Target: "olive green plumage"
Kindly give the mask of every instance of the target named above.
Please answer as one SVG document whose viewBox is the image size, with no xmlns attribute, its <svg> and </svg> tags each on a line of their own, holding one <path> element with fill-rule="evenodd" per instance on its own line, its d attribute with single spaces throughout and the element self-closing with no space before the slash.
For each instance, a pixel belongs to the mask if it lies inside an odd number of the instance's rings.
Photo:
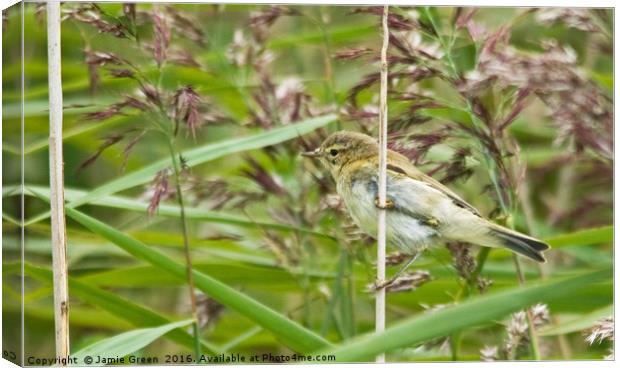
<svg viewBox="0 0 620 368">
<path fill-rule="evenodd" d="M 488 247 L 504 247 L 539 262 L 545 262 L 542 252 L 550 248 L 544 242 L 493 223 L 486 219 L 472 206 L 439 182 L 420 171 L 404 156 L 389 149 L 387 160 L 387 203 L 386 226 L 387 238 L 389 243 L 410 254 L 416 254 L 431 246 L 439 244 L 443 241 L 461 241 Z M 371 236 L 376 236 L 377 231 L 378 157 L 379 148 L 376 140 L 369 136 L 357 132 L 341 131 L 331 135 L 315 150 L 303 155 L 317 158 L 329 170 L 337 185 L 337 191 L 343 199 L 352 218 L 361 229 Z"/>
</svg>

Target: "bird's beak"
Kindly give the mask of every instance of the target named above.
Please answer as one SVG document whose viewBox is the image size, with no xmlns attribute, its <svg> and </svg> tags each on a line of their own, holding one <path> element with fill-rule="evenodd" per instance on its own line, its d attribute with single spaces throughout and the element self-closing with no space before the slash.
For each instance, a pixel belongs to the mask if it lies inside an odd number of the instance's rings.
<svg viewBox="0 0 620 368">
<path fill-rule="evenodd" d="M 301 155 L 305 157 L 308 157 L 315 158 L 320 156 L 319 150 L 318 148 L 313 151 L 302 152 Z"/>
</svg>

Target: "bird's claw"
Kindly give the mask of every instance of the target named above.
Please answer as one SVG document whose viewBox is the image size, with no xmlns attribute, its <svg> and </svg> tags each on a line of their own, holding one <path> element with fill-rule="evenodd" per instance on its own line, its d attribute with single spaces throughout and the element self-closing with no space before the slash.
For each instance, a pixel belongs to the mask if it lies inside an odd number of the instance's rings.
<svg viewBox="0 0 620 368">
<path fill-rule="evenodd" d="M 401 264 L 410 257 L 410 255 L 406 253 L 398 251 L 386 255 L 386 257 L 385 262 L 386 266 L 393 266 Z"/>
<path fill-rule="evenodd" d="M 377 280 L 372 287 L 373 291 L 378 291 L 382 289 L 384 289 L 391 285 L 394 281 L 394 278 L 389 278 L 391 279 L 381 281 Z"/>
<path fill-rule="evenodd" d="M 386 199 L 385 201 L 385 205 L 383 206 L 381 205 L 378 197 L 376 198 L 375 199 L 375 204 L 377 208 L 384 209 L 390 209 L 394 207 L 395 206 L 393 201 L 390 199 Z"/>
<path fill-rule="evenodd" d="M 431 227 L 435 228 L 439 227 L 440 223 L 436 218 L 430 217 L 432 218 L 425 219 L 423 223 Z"/>
</svg>

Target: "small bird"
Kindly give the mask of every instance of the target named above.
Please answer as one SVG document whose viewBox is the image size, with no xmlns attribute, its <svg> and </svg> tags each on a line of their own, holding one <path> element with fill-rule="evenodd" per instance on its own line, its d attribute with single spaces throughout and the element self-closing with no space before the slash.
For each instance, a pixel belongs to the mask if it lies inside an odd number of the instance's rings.
<svg viewBox="0 0 620 368">
<path fill-rule="evenodd" d="M 419 170 L 405 156 L 388 149 L 387 158 L 387 187 L 386 214 L 386 233 L 388 242 L 407 254 L 412 255 L 412 259 L 405 267 L 409 266 L 417 255 L 429 247 L 444 241 L 460 241 L 488 247 L 506 248 L 538 262 L 545 262 L 542 252 L 550 248 L 547 244 L 539 240 L 498 225 L 484 218 L 475 208 L 439 182 Z M 331 135 L 314 151 L 302 153 L 303 156 L 317 158 L 330 172 L 337 185 L 337 191 L 344 201 L 350 215 L 359 228 L 371 236 L 377 236 L 379 144 L 375 139 L 365 134 L 347 131 L 339 131 Z"/>
</svg>

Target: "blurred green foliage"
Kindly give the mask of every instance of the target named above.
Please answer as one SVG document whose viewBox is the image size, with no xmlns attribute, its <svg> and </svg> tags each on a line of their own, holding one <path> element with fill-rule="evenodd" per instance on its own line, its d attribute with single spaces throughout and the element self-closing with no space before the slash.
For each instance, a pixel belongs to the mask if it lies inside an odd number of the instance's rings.
<svg viewBox="0 0 620 368">
<path fill-rule="evenodd" d="M 64 100 L 65 183 L 69 203 L 86 196 L 79 210 L 178 262 L 183 262 L 177 203 L 169 198 L 154 216 L 147 215 L 149 184 L 158 168 L 149 165 L 167 160 L 168 148 L 161 136 L 149 131 L 137 141 L 122 171 L 126 142 L 106 148 L 93 164 L 78 173 L 77 168 L 111 135 L 150 127 L 152 116 L 133 109 L 101 121 L 88 121 L 85 114 L 102 111 L 140 88 L 132 78 L 112 78 L 113 65 L 97 66 L 98 82 L 94 84 L 84 50 L 112 53 L 130 62 L 163 93 L 171 96 L 181 87 L 191 85 L 220 120 L 206 122 L 193 137 L 184 129 L 176 137 L 180 152 L 188 153 L 190 178 L 188 185 L 191 249 L 195 269 L 230 286 L 337 345 L 374 330 L 374 299 L 365 286 L 374 281 L 372 241 L 351 237 L 346 216 L 328 201 L 335 188 L 325 172 L 298 156 L 328 132 L 343 128 L 373 132 L 372 118 L 350 118 L 351 92 L 364 77 L 379 70 L 374 56 L 346 61 L 335 56 L 344 50 L 367 48 L 377 56 L 381 38 L 377 16 L 344 6 L 293 6 L 291 14 L 278 15 L 271 24 L 256 26 L 256 16 L 268 16 L 273 7 L 245 5 L 178 4 L 161 10 L 171 18 L 178 12 L 204 35 L 204 44 L 191 40 L 191 26 L 171 26 L 171 46 L 184 49 L 197 64 L 192 66 L 169 62 L 159 69 L 152 54 L 152 5 L 139 3 L 135 22 L 123 10 L 123 4 L 98 4 L 105 21 L 126 26 L 138 35 L 119 38 L 69 16 L 62 24 L 62 73 Z M 534 91 L 507 131 L 519 148 L 511 157 L 503 157 L 515 171 L 516 188 L 508 188 L 516 204 L 504 220 L 549 242 L 553 247 L 543 268 L 523 262 L 528 285 L 545 277 L 554 281 L 612 267 L 613 172 L 611 160 L 601 159 L 595 148 L 579 146 L 577 135 L 562 136 L 562 124 Z M 123 331 L 187 319 L 190 310 L 184 281 L 119 249 L 109 240 L 68 219 L 72 352 Z M 43 356 L 53 354 L 53 319 L 47 203 L 36 195 L 48 186 L 47 54 L 44 7 L 27 2 L 24 17 L 24 85 L 23 96 L 25 183 L 32 190 L 25 195 L 26 329 L 26 355 Z M 18 341 L 20 270 L 19 207 L 21 116 L 20 12 L 14 6 L 6 14 L 3 37 L 3 341 Z M 546 38 L 575 52 L 577 69 L 612 103 L 613 63 L 609 33 L 611 10 L 593 12 L 600 32 L 588 32 L 561 21 L 543 23 L 532 9 L 482 8 L 471 18 L 491 34 L 510 26 L 509 44 L 524 55 L 542 55 Z M 612 279 L 587 285 L 547 301 L 552 318 L 541 340 L 543 359 L 599 359 L 607 354 L 608 344 L 587 345 L 580 332 L 596 323 L 591 314 L 612 304 Z M 411 84 L 405 77 L 393 79 L 390 117 L 409 117 L 410 102 L 397 98 L 399 92 L 428 93 L 444 106 L 426 106 L 414 112 L 423 122 L 396 123 L 393 130 L 404 145 L 417 134 L 430 134 L 446 124 L 475 125 L 476 116 L 468 110 L 458 86 L 442 74 Z M 388 326 L 410 317 L 430 315 L 427 309 L 453 303 L 466 283 L 457 275 L 450 252 L 442 246 L 425 254 L 413 267 L 430 271 L 432 280 L 414 291 L 388 295 Z M 428 148 L 420 165 L 425 171 L 447 167 L 463 146 L 474 151 L 463 163 L 472 174 L 449 185 L 485 214 L 498 214 L 483 153 L 471 137 L 455 128 L 449 138 Z M 454 69 L 463 78 L 477 69 L 484 39 L 474 40 L 464 28 L 455 27 L 460 9 L 449 7 L 428 9 L 400 8 L 392 10 L 423 25 L 437 19 L 438 35 L 429 34 L 429 28 L 413 28 L 419 35 L 419 47 L 441 39 L 449 43 Z M 226 352 L 283 354 L 292 351 L 279 339 L 233 308 L 211 315 L 202 340 Z M 501 322 L 494 316 L 475 328 L 463 322 L 458 359 L 479 359 L 480 348 L 504 343 L 508 314 Z M 492 281 L 487 293 L 517 288 L 518 282 L 508 251 L 492 251 L 480 276 Z M 389 351 L 389 361 L 450 360 L 455 356 L 446 343 L 426 344 Z M 177 330 L 142 350 L 143 356 L 192 351 L 185 331 Z M 489 111 L 500 116 L 513 109 L 515 89 L 495 87 L 480 99 Z M 277 100 L 268 112 L 257 97 L 269 95 L 269 85 L 273 96 L 296 92 L 303 107 L 291 122 L 284 121 L 291 101 Z M 253 42 L 261 50 L 253 55 L 269 60 L 235 64 L 232 46 L 242 34 L 247 54 Z M 303 138 L 296 138 L 294 124 L 337 113 L 340 121 L 317 125 Z M 255 146 L 240 139 L 279 129 L 291 136 Z M 378 88 L 371 86 L 357 94 L 358 111 L 376 104 Z M 578 329 L 551 334 L 566 321 L 577 321 Z M 93 191 L 109 183 L 131 183 L 101 192 Z M 67 15 L 80 5 L 66 2 L 62 7 Z M 221 155 L 216 144 L 233 147 Z M 446 52 L 435 63 L 447 66 Z M 119 305 L 136 318 L 126 318 Z"/>
</svg>

